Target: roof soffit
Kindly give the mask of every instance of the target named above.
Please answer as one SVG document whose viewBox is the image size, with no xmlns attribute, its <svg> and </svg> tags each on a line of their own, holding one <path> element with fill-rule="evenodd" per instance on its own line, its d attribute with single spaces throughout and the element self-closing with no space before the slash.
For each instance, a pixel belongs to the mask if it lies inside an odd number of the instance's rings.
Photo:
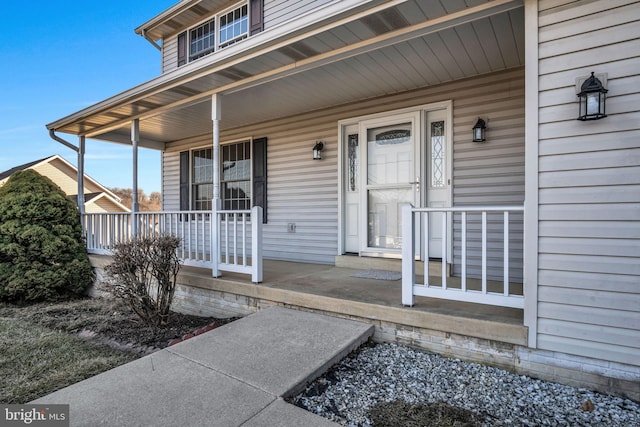
<svg viewBox="0 0 640 427">
<path fill-rule="evenodd" d="M 123 94 L 124 101 L 117 106 L 113 103 L 100 114 L 97 108 L 82 120 L 72 120 L 59 130 L 71 133 L 82 133 L 90 137 L 101 139 L 100 134 L 110 141 L 127 143 L 126 129 L 133 118 L 149 118 L 178 108 L 183 109 L 203 103 L 214 93 L 233 93 L 295 75 L 324 65 L 342 61 L 429 33 L 451 28 L 462 23 L 484 18 L 521 7 L 522 1 L 495 0 L 481 3 L 477 6 L 452 12 L 424 6 L 424 1 L 397 1 L 389 8 L 387 4 L 366 10 L 359 10 L 334 22 L 335 25 L 317 25 L 281 39 L 275 38 L 267 45 L 259 45 L 236 53 L 229 48 L 224 59 L 209 58 L 189 64 L 179 69 L 146 83 L 150 90 L 138 90 L 139 95 L 135 96 L 136 88 Z M 160 123 L 155 135 L 147 135 L 152 146 L 160 147 L 166 139 L 159 134 L 161 128 L 166 127 Z M 422 10 L 427 19 L 414 18 L 413 9 L 428 9 L 428 13 Z M 204 126 L 203 131 L 210 129 Z"/>
</svg>

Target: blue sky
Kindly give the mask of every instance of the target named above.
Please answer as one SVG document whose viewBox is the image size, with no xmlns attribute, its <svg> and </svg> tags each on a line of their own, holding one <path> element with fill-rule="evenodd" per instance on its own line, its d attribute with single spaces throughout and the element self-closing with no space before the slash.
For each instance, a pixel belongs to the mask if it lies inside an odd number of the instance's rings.
<svg viewBox="0 0 640 427">
<path fill-rule="evenodd" d="M 160 74 L 160 52 L 132 30 L 178 1 L 166 0 L 53 1 L 40 0 L 33 3 L 8 2 L 2 6 L 0 13 L 3 28 L 0 40 L 0 144 L 0 172 L 15 166 L 58 153 L 75 165 L 77 157 L 74 151 L 50 139 L 45 125 L 128 89 Z M 132 187 L 132 155 L 129 147 L 87 139 L 85 173 L 108 187 Z M 159 151 L 140 150 L 139 187 L 147 193 L 161 190 Z M 76 135 L 58 134 L 76 146 L 78 141 Z"/>
</svg>

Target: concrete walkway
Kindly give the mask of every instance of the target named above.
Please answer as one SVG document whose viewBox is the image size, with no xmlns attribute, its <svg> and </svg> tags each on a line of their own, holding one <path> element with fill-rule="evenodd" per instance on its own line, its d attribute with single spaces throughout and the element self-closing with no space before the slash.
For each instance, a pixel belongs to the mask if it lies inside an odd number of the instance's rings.
<svg viewBox="0 0 640 427">
<path fill-rule="evenodd" d="M 31 403 L 70 404 L 70 420 L 72 426 L 279 426 L 330 426 L 334 423 L 287 403 L 282 399 L 297 394 L 310 382 L 364 342 L 374 333 L 372 325 L 311 313 L 274 307 L 251 315 L 43 397 Z"/>
</svg>

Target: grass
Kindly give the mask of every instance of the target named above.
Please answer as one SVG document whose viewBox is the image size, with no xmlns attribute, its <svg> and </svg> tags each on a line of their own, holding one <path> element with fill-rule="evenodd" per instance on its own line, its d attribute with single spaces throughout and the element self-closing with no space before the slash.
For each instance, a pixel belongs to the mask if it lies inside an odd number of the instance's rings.
<svg viewBox="0 0 640 427">
<path fill-rule="evenodd" d="M 30 322 L 25 319 L 0 318 L 0 340 L 3 344 L 0 348 L 0 402 L 22 404 L 64 387 L 138 358 L 134 355 L 123 353 L 67 333 L 53 330 Z"/>
</svg>

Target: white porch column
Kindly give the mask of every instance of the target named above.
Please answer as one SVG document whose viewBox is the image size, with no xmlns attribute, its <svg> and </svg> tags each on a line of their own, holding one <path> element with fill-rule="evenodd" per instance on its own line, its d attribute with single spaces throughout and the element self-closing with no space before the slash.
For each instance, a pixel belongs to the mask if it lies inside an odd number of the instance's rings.
<svg viewBox="0 0 640 427">
<path fill-rule="evenodd" d="M 77 182 L 78 186 L 77 195 L 77 202 L 79 211 L 82 216 L 85 212 L 85 208 L 84 189 L 84 166 L 85 144 L 85 136 L 79 136 L 79 144 L 77 153 L 78 157 L 77 162 Z"/>
<path fill-rule="evenodd" d="M 212 152 L 213 174 L 213 197 L 214 201 L 220 198 L 220 186 L 219 163 L 219 149 L 220 143 L 219 128 L 219 124 L 221 117 L 221 95 L 217 94 L 212 94 L 212 111 L 213 133 L 213 148 Z"/>
<path fill-rule="evenodd" d="M 133 173 L 132 196 L 132 231 L 134 236 L 138 236 L 138 227 L 135 214 L 139 211 L 138 192 L 138 154 L 139 132 L 139 119 L 133 119 L 131 127 L 131 138 L 133 153 Z"/>
<path fill-rule="evenodd" d="M 220 256 L 219 249 L 219 241 L 220 237 L 218 212 L 221 208 L 220 191 L 219 156 L 220 137 L 219 134 L 219 124 L 221 117 L 221 96 L 217 94 L 212 94 L 212 117 L 213 133 L 212 162 L 213 184 L 213 195 L 212 206 L 213 208 L 211 226 L 211 255 L 212 277 L 220 277 L 220 273 L 218 265 Z"/>
</svg>

